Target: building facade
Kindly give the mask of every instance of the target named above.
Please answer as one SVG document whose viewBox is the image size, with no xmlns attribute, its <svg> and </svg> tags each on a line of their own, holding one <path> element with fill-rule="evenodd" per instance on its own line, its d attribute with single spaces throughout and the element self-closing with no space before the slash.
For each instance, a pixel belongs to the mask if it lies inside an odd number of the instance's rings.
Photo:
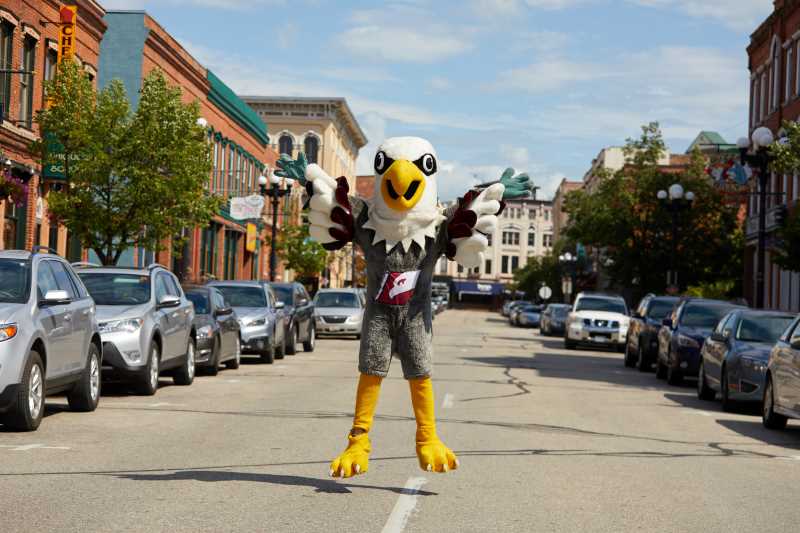
<svg viewBox="0 0 800 533">
<path fill-rule="evenodd" d="M 437 264 L 435 274 L 441 276 L 449 276 L 455 279 L 473 278 L 488 281 L 511 282 L 515 272 L 526 265 L 530 258 L 544 256 L 552 250 L 554 244 L 553 225 L 553 205 L 551 201 L 530 199 L 506 200 L 506 208 L 500 216 L 494 232 L 489 239 L 489 248 L 485 255 L 484 264 L 473 269 L 465 269 L 459 265 L 442 257 Z"/>
<path fill-rule="evenodd" d="M 773 13 L 753 32 L 747 50 L 750 79 L 749 135 L 758 127 L 765 126 L 778 138 L 783 121 L 800 119 L 800 15 L 800 0 L 775 0 Z M 768 194 L 766 207 L 767 233 L 766 267 L 764 274 L 764 300 L 766 308 L 800 312 L 800 274 L 782 270 L 773 262 L 770 247 L 777 226 L 775 214 L 785 205 L 794 210 L 800 197 L 800 175 L 779 175 L 773 172 L 768 183 Z M 744 289 L 746 299 L 753 305 L 756 301 L 756 277 L 759 206 L 756 183 L 751 183 L 751 193 L 747 207 Z"/>
<path fill-rule="evenodd" d="M 155 69 L 161 69 L 171 83 L 181 88 L 185 103 L 196 101 L 200 104 L 200 115 L 207 125 L 207 142 L 211 145 L 212 169 L 208 184 L 209 191 L 224 197 L 226 201 L 222 209 L 205 228 L 181 228 L 189 238 L 180 258 L 170 249 L 155 254 L 146 250 L 133 249 L 123 257 L 119 264 L 142 265 L 155 261 L 170 267 L 182 278 L 194 282 L 210 279 L 263 279 L 267 276 L 269 251 L 265 238 L 272 220 L 267 211 L 263 220 L 250 221 L 258 226 L 255 252 L 248 251 L 246 245 L 247 223 L 230 217 L 230 198 L 259 194 L 258 178 L 277 160 L 277 155 L 270 145 L 266 124 L 220 79 L 196 60 L 148 14 L 142 11 L 110 11 L 104 16 L 108 28 L 101 47 L 99 81 L 101 88 L 114 79 L 123 81 L 133 109 L 137 107 L 143 78 Z M 270 209 L 268 200 L 265 212 Z M 279 221 L 284 217 L 282 209 Z"/>
<path fill-rule="evenodd" d="M 360 149 L 367 144 L 367 139 L 344 98 L 242 96 L 242 98 L 272 130 L 271 147 L 280 154 L 289 154 L 295 159 L 300 152 L 304 153 L 309 163 L 318 163 L 330 176 L 337 177 L 344 176 L 348 181 L 351 191 L 356 192 L 356 162 Z M 324 282 L 331 287 L 348 286 L 353 278 L 352 268 L 354 255 L 351 243 L 340 250 L 330 253 L 327 272 L 323 273 Z"/>
<path fill-rule="evenodd" d="M 70 239 L 66 229 L 51 223 L 47 214 L 47 198 L 50 191 L 64 186 L 63 179 L 53 175 L 43 175 L 41 161 L 30 152 L 28 145 L 42 135 L 33 117 L 44 104 L 43 81 L 52 78 L 58 61 L 59 37 L 62 3 L 53 1 L 5 0 L 0 4 L 0 164 L 1 180 L 9 178 L 20 180 L 27 186 L 26 199 L 18 204 L 0 197 L 0 249 L 28 249 L 36 245 L 48 246 L 77 261 L 81 255 L 80 244 Z M 70 3 L 77 6 L 73 39 L 74 60 L 78 61 L 92 80 L 97 78 L 100 47 L 106 28 L 103 8 L 94 0 L 76 0 Z M 72 22 L 72 15 L 65 12 L 64 16 Z"/>
<path fill-rule="evenodd" d="M 569 181 L 564 177 L 555 192 L 553 199 L 552 213 L 553 235 L 553 239 L 557 242 L 564 236 L 564 232 L 569 221 L 569 217 L 565 210 L 565 203 L 567 195 L 573 191 L 580 190 L 583 186 L 583 182 L 579 181 Z"/>
</svg>

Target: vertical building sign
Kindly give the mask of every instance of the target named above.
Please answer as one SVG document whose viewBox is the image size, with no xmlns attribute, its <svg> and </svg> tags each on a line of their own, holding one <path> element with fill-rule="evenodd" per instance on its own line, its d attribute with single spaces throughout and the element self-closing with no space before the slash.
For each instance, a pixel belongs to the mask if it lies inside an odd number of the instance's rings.
<svg viewBox="0 0 800 533">
<path fill-rule="evenodd" d="M 246 226 L 246 250 L 251 253 L 255 252 L 257 248 L 257 226 L 249 222 Z"/>
<path fill-rule="evenodd" d="M 77 6 L 62 6 L 60 10 L 60 27 L 58 49 L 58 63 L 60 64 L 66 59 L 71 59 L 74 57 L 76 32 Z"/>
</svg>

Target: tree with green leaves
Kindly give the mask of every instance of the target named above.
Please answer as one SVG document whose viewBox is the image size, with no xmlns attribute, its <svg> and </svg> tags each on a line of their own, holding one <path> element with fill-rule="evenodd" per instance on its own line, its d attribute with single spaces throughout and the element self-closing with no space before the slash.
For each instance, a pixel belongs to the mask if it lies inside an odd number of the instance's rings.
<svg viewBox="0 0 800 533">
<path fill-rule="evenodd" d="M 37 113 L 36 120 L 43 134 L 42 140 L 35 142 L 32 149 L 41 156 L 44 165 L 61 164 L 68 186 L 60 191 L 51 191 L 48 197 L 50 216 L 65 225 L 84 247 L 93 250 L 104 265 L 115 265 L 124 251 L 134 246 L 160 252 L 171 243 L 176 255 L 180 255 L 185 239 L 182 229 L 207 224 L 221 206 L 221 199 L 208 193 L 207 184 L 211 166 L 210 150 L 206 141 L 204 128 L 198 125 L 199 107 L 197 102 L 183 104 L 179 87 L 170 86 L 162 72 L 156 69 L 143 79 L 138 108 L 133 113 L 122 83 L 117 79 L 96 93 L 90 81 L 75 63 L 61 63 L 54 80 L 44 83 L 49 105 Z"/>
<path fill-rule="evenodd" d="M 515 289 L 525 292 L 529 299 L 536 299 L 540 288 L 545 285 L 552 289 L 553 293 L 550 302 L 559 302 L 563 300 L 562 287 L 562 277 L 567 274 L 559 263 L 558 252 L 553 251 L 541 257 L 530 257 L 525 265 L 514 273 L 514 283 Z"/>
<path fill-rule="evenodd" d="M 606 258 L 605 270 L 615 285 L 632 289 L 634 298 L 649 292 L 664 292 L 667 273 L 671 260 L 671 214 L 657 199 L 658 190 L 667 190 L 672 183 L 681 183 L 686 191 L 694 191 L 695 199 L 692 208 L 680 213 L 676 261 L 682 287 L 723 280 L 735 280 L 734 294 L 740 290 L 744 240 L 742 227 L 738 215 L 740 204 L 730 204 L 713 185 L 705 172 L 705 160 L 699 152 L 693 152 L 687 169 L 679 174 L 665 172 L 658 164 L 666 149 L 658 123 L 652 123 L 642 127 L 642 135 L 637 139 L 628 139 L 624 148 L 627 163 L 621 170 L 601 176 L 597 190 L 591 193 L 585 190 L 575 191 L 568 195 L 565 206 L 570 219 L 566 233 L 568 241 L 601 250 Z"/>
<path fill-rule="evenodd" d="M 288 224 L 276 235 L 277 241 L 275 247 L 276 254 L 283 260 L 287 269 L 294 270 L 298 277 L 309 278 L 318 276 L 326 266 L 328 253 L 320 244 L 310 238 L 307 224 Z"/>
<path fill-rule="evenodd" d="M 783 226 L 778 229 L 777 234 L 778 238 L 772 251 L 773 261 L 785 270 L 800 272 L 800 210 L 795 208 L 788 216 Z M 769 148 L 773 157 L 772 168 L 776 173 L 793 175 L 800 172 L 800 124 L 788 121 L 783 124 L 785 135 L 780 142 L 776 142 Z"/>
</svg>

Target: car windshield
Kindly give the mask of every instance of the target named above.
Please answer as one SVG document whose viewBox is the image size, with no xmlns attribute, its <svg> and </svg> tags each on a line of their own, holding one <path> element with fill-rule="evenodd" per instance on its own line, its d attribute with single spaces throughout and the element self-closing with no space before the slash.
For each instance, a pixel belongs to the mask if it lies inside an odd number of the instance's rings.
<svg viewBox="0 0 800 533">
<path fill-rule="evenodd" d="M 627 309 L 624 301 L 618 299 L 593 297 L 583 297 L 579 299 L 576 307 L 576 311 L 597 311 L 627 314 Z"/>
<path fill-rule="evenodd" d="M 204 315 L 209 313 L 210 306 L 208 297 L 206 293 L 198 292 L 186 292 L 186 298 L 194 304 L 195 312 L 197 314 Z"/>
<path fill-rule="evenodd" d="M 222 292 L 226 301 L 233 307 L 266 307 L 267 303 L 264 290 L 260 287 L 256 286 L 218 285 L 213 286 L 221 292 Z"/>
<path fill-rule="evenodd" d="M 670 314 L 675 304 L 675 300 L 653 300 L 647 312 L 647 317 L 655 319 L 663 319 L 669 314 Z"/>
<path fill-rule="evenodd" d="M 539 310 L 538 306 L 531 304 L 526 304 L 528 305 L 521 306 L 519 309 L 523 312 L 538 312 Z"/>
<path fill-rule="evenodd" d="M 356 294 L 348 292 L 319 292 L 315 298 L 315 304 L 317 307 L 328 308 L 333 308 L 337 307 L 342 308 L 361 308 L 361 303 L 360 299 Z"/>
<path fill-rule="evenodd" d="M 109 273 L 99 273 L 81 272 L 79 274 L 85 286 L 97 305 L 117 306 L 146 304 L 150 299 L 150 277 L 146 275 Z"/>
<path fill-rule="evenodd" d="M 688 327 L 703 329 L 711 329 L 716 327 L 722 317 L 731 310 L 732 306 L 719 304 L 688 304 L 682 314 L 680 321 L 681 325 Z"/>
<path fill-rule="evenodd" d="M 740 324 L 735 338 L 742 341 L 764 343 L 772 344 L 776 342 L 793 320 L 792 316 L 744 316 Z"/>
<path fill-rule="evenodd" d="M 271 285 L 276 295 L 277 299 L 287 305 L 293 305 L 293 288 L 289 286 Z"/>
<path fill-rule="evenodd" d="M 0 259 L 0 302 L 5 303 L 23 303 L 28 300 L 30 287 L 30 262 L 27 260 L 11 259 Z"/>
<path fill-rule="evenodd" d="M 560 318 L 565 318 L 568 314 L 571 308 L 563 306 L 559 306 L 552 309 L 552 312 L 553 316 Z"/>
</svg>

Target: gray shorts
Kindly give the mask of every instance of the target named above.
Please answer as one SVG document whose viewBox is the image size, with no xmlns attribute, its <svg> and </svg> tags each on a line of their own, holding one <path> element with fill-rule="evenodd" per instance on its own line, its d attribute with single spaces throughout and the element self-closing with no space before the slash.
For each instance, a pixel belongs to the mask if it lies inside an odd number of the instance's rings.
<svg viewBox="0 0 800 533">
<path fill-rule="evenodd" d="M 432 345 L 432 335 L 431 320 L 422 309 L 409 312 L 408 307 L 394 307 L 377 304 L 368 308 L 365 313 L 359 356 L 359 369 L 361 373 L 385 377 L 388 373 L 392 356 L 400 358 L 404 376 L 407 380 L 427 377 L 431 376 Z"/>
</svg>

